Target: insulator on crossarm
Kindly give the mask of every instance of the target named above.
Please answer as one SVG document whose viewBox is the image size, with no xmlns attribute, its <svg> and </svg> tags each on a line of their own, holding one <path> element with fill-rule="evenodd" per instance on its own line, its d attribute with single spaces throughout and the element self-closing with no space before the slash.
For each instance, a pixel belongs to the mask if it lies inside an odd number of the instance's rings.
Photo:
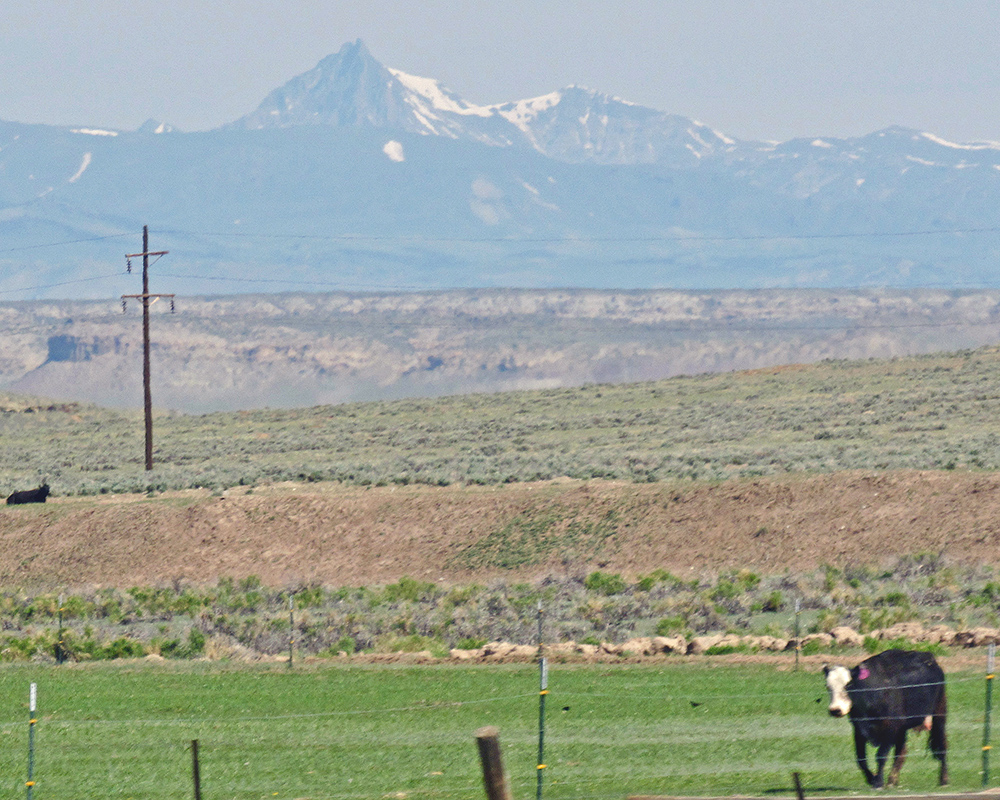
<svg viewBox="0 0 1000 800">
<path fill-rule="evenodd" d="M 125 314 L 127 310 L 127 301 L 124 299 L 122 299 L 122 310 L 123 314 Z"/>
<path fill-rule="evenodd" d="M 171 299 L 170 304 L 170 313 L 175 313 L 175 304 L 173 299 Z"/>
<path fill-rule="evenodd" d="M 132 266 L 131 259 L 127 257 L 127 273 L 130 274 L 132 273 Z"/>
</svg>

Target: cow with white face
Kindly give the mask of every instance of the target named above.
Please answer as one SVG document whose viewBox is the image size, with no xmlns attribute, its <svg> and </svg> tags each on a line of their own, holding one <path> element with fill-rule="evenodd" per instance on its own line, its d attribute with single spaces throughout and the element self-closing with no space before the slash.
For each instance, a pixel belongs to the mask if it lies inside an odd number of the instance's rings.
<svg viewBox="0 0 1000 800">
<path fill-rule="evenodd" d="M 844 666 L 825 666 L 824 670 L 826 678 L 826 683 L 830 698 L 828 709 L 830 715 L 837 718 L 845 716 L 850 712 L 852 704 L 846 688 L 851 681 L 851 672 Z"/>
<path fill-rule="evenodd" d="M 830 696 L 829 714 L 837 718 L 849 716 L 853 727 L 856 761 L 869 785 L 875 788 L 884 787 L 883 773 L 890 751 L 894 752 L 894 760 L 888 776 L 887 785 L 896 785 L 907 754 L 907 731 L 915 729 L 930 732 L 929 742 L 932 755 L 940 762 L 939 784 L 947 784 L 945 723 L 947 710 L 944 673 L 932 655 L 926 652 L 887 650 L 863 661 L 851 669 L 841 666 L 823 667 Z M 876 747 L 876 772 L 870 771 L 866 752 L 868 743 Z"/>
</svg>

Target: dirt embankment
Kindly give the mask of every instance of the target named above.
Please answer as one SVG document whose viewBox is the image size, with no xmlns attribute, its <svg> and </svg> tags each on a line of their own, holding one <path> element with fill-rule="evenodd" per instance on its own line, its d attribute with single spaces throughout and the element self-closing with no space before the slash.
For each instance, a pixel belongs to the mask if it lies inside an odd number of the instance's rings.
<svg viewBox="0 0 1000 800">
<path fill-rule="evenodd" d="M 0 581 L 7 586 L 56 587 L 149 585 L 177 581 L 213 584 L 218 578 L 257 575 L 268 585 L 365 585 L 392 582 L 406 575 L 429 581 L 461 582 L 501 576 L 519 579 L 600 569 L 632 576 L 660 568 L 682 575 L 746 568 L 765 574 L 807 571 L 822 565 L 886 565 L 905 555 L 935 553 L 954 563 L 1000 562 L 1000 475 L 953 472 L 902 472 L 798 476 L 708 485 L 635 484 L 563 481 L 490 487 L 400 487 L 364 488 L 314 484 L 231 491 L 220 497 L 196 492 L 147 497 L 53 498 L 46 505 L 4 506 L 0 514 Z"/>
</svg>

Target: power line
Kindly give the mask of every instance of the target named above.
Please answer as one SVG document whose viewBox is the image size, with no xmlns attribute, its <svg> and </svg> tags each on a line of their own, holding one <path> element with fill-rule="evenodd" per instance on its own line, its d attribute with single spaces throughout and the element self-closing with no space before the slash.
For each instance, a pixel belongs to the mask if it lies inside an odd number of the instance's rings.
<svg viewBox="0 0 1000 800">
<path fill-rule="evenodd" d="M 810 240 L 833 239 L 893 238 L 975 234 L 1000 232 L 1000 225 L 966 228 L 928 229 L 905 231 L 868 231 L 804 234 L 763 234 L 695 235 L 685 234 L 630 236 L 557 236 L 437 237 L 417 235 L 259 233 L 237 232 L 195 231 L 176 229 L 165 229 L 156 231 L 162 235 L 226 238 L 254 238 L 296 240 L 426 243 L 482 243 L 515 244 L 559 243 L 563 244 L 685 242 Z M 59 241 L 1 249 L 0 254 L 122 238 L 131 234 L 122 233 L 103 236 Z"/>
<path fill-rule="evenodd" d="M 1000 227 L 978 227 L 928 230 L 898 231 L 845 232 L 828 234 L 740 235 L 701 236 L 697 235 L 670 235 L 623 237 L 437 237 L 346 234 L 296 234 L 163 230 L 158 233 L 175 236 L 273 239 L 280 240 L 311 240 L 333 242 L 392 242 L 418 244 L 503 244 L 510 245 L 533 244 L 603 244 L 620 243 L 649 244 L 661 242 L 694 243 L 839 240 L 848 239 L 923 237 L 935 235 L 962 235 L 1000 232 Z M 282 279 L 182 274 L 170 274 L 165 276 L 191 280 L 237 283 L 384 290 L 431 290 L 424 286 L 417 285 L 347 284 L 342 281 L 298 281 Z M 0 295 L 10 295 L 117 277 L 118 273 L 1 290 Z M 130 234 L 114 234 L 103 236 L 36 244 L 0 250 L 0 254 L 121 238 Z M 957 283 L 920 285 L 911 288 L 995 288 L 990 283 Z M 873 285 L 837 287 L 844 289 L 879 288 Z"/>
<path fill-rule="evenodd" d="M 675 286 L 657 286 L 641 288 L 602 287 L 565 285 L 545 287 L 475 286 L 458 286 L 452 285 L 440 287 L 414 284 L 364 284 L 341 281 L 309 281 L 271 278 L 258 278 L 167 273 L 160 273 L 165 277 L 192 280 L 239 284 L 271 284 L 283 286 L 314 286 L 329 287 L 335 291 L 409 291 L 432 292 L 465 291 L 600 291 L 622 293 L 680 292 L 689 294 L 734 291 L 871 291 L 883 289 L 896 289 L 900 291 L 941 290 L 1000 290 L 1000 279 L 995 283 L 963 281 L 944 283 L 927 283 L 908 286 L 898 286 L 890 284 L 866 284 L 840 285 L 833 287 L 806 287 L 794 285 L 783 285 L 752 287 L 687 288 Z"/>
<path fill-rule="evenodd" d="M 362 234 L 297 234 L 190 231 L 165 229 L 158 231 L 161 235 L 217 237 L 222 238 L 251 238 L 341 241 L 427 243 L 488 243 L 511 244 L 564 243 L 562 244 L 685 242 L 758 241 L 918 237 L 937 235 L 956 235 L 1000 232 L 1000 227 L 976 227 L 972 228 L 933 229 L 907 231 L 883 231 L 804 234 L 742 234 L 709 236 L 701 235 L 667 235 L 588 237 L 559 236 L 537 237 L 440 237 Z"/>
<path fill-rule="evenodd" d="M 416 290 L 433 291 L 447 291 L 447 289 L 432 289 L 425 286 L 394 284 L 390 286 L 383 286 L 371 284 L 349 284 L 342 281 L 308 281 L 267 278 L 254 278 L 227 276 L 214 276 L 168 273 L 161 273 L 162 276 L 184 279 L 236 283 L 265 284 L 275 284 L 285 286 L 314 286 L 331 287 L 337 289 L 347 286 L 353 286 L 354 290 L 363 289 Z"/>
<path fill-rule="evenodd" d="M 333 291 L 416 291 L 427 292 L 500 290 L 529 291 L 531 287 L 474 286 L 457 286 L 437 287 L 414 284 L 372 284 L 350 283 L 343 281 L 314 281 L 173 273 L 160 273 L 164 277 L 220 283 L 315 287 L 327 287 Z M 555 287 L 540 287 L 537 291 L 575 290 L 621 292 L 657 292 L 708 293 L 718 291 L 732 291 L 732 288 L 687 288 L 672 286 L 664 286 L 630 289 L 567 285 Z M 947 283 L 930 283 L 897 287 L 900 291 L 941 290 L 1000 290 L 1000 283 L 956 281 Z M 0 290 L 0 295 L 10 295 L 75 284 L 115 278 L 125 274 L 117 272 L 102 275 L 23 287 L 16 289 Z M 741 288 L 737 291 L 828 291 L 821 287 L 779 286 Z M 884 289 L 893 285 L 887 284 L 856 284 L 831 287 L 840 291 L 862 291 Z"/>
<path fill-rule="evenodd" d="M 68 285 L 108 279 L 122 275 L 123 273 L 117 272 L 113 273 L 85 278 L 74 279 L 48 284 L 23 287 L 18 289 L 0 290 L 0 295 L 15 294 Z"/>
<path fill-rule="evenodd" d="M 68 240 L 32 245 L 27 245 L 13 248 L 1 249 L 0 253 L 10 253 L 73 244 L 85 243 L 108 240 L 118 238 L 122 238 L 130 234 L 118 234 L 96 237 L 72 240 Z"/>
</svg>

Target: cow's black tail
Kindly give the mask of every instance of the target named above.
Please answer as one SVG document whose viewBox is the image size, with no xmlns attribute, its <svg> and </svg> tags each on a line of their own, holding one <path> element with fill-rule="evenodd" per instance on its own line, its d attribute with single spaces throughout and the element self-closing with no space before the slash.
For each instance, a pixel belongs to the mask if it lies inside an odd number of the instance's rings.
<svg viewBox="0 0 1000 800">
<path fill-rule="evenodd" d="M 941 696 L 934 713 L 929 738 L 929 746 L 933 757 L 940 761 L 940 784 L 945 786 L 948 782 L 948 776 L 946 758 L 946 752 L 947 748 L 945 726 L 947 705 L 943 687 Z"/>
</svg>

